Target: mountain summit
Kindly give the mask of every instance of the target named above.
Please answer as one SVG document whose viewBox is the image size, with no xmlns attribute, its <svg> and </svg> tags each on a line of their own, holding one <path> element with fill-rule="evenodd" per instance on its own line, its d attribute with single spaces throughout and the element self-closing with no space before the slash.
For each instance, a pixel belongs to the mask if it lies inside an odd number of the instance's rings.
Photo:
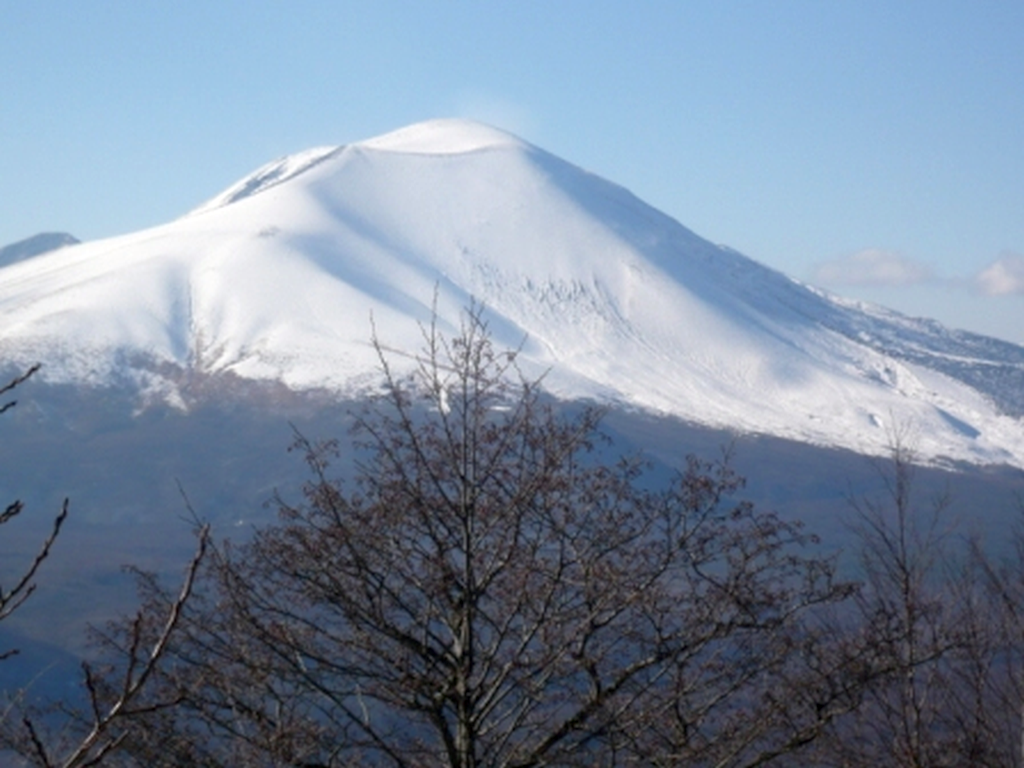
<svg viewBox="0 0 1024 768">
<path fill-rule="evenodd" d="M 522 350 L 522 360 L 557 396 L 594 398 L 708 425 L 873 453 L 883 452 L 894 430 L 912 428 L 917 450 L 928 459 L 1024 465 L 1024 348 L 839 299 L 787 278 L 730 249 L 709 243 L 624 190 L 503 131 L 465 120 L 436 120 L 346 146 L 315 149 L 273 161 L 177 221 L 124 236 L 62 248 L 0 268 L 0 357 L 19 367 L 41 359 L 48 380 L 101 387 L 129 383 L 145 395 L 184 405 L 192 382 L 226 376 L 281 383 L 292 389 L 357 394 L 376 380 L 372 333 L 389 348 L 415 353 L 423 346 L 418 323 L 429 322 L 435 294 L 441 329 L 457 328 L 460 313 L 473 299 L 484 303 L 497 342 Z"/>
</svg>

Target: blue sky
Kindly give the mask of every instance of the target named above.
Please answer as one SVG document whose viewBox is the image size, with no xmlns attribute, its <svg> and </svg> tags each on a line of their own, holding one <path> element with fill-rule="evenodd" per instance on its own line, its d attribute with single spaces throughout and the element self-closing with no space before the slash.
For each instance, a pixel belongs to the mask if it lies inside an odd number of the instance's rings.
<svg viewBox="0 0 1024 768">
<path fill-rule="evenodd" d="M 42 231 L 64 230 L 88 240 L 136 230 L 175 218 L 270 159 L 309 147 L 360 140 L 431 117 L 462 116 L 489 121 L 633 191 L 698 233 L 793 276 L 848 295 L 1024 344 L 1024 4 L 1018 0 L 737 2 L 705 0 L 587 0 L 302 2 L 139 2 L 135 0 L 0 0 L 0 246 Z"/>
</svg>

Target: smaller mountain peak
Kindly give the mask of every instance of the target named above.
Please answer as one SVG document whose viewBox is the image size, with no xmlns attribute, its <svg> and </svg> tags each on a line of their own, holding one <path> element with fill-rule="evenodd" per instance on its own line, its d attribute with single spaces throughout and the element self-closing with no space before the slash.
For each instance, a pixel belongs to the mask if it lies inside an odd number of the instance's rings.
<svg viewBox="0 0 1024 768">
<path fill-rule="evenodd" d="M 459 154 L 500 147 L 524 147 L 526 143 L 512 134 L 486 124 L 467 119 L 448 118 L 431 120 L 411 125 L 365 141 L 359 142 L 358 146 L 383 151 L 414 154 Z"/>
<path fill-rule="evenodd" d="M 47 232 L 38 234 L 28 238 L 0 248 L 0 266 L 4 266 L 36 256 L 63 247 L 80 243 L 78 239 L 66 232 Z"/>
</svg>

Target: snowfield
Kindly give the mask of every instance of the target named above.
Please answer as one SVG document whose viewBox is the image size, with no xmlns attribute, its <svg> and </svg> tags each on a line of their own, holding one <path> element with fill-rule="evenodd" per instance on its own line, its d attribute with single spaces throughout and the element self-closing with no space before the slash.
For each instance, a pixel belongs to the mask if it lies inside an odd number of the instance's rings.
<svg viewBox="0 0 1024 768">
<path fill-rule="evenodd" d="M 277 381 L 294 390 L 324 389 L 351 396 L 374 384 L 377 363 L 371 334 L 389 348 L 414 353 L 422 348 L 420 324 L 429 322 L 436 292 L 439 325 L 450 333 L 471 300 L 485 303 L 494 337 L 503 346 L 522 349 L 522 365 L 561 398 L 591 398 L 677 416 L 696 423 L 878 454 L 885 451 L 894 429 L 911 429 L 918 452 L 933 462 L 1004 463 L 1024 469 L 1024 348 L 843 300 L 798 283 L 727 248 L 709 243 L 623 189 L 500 130 L 467 121 L 438 119 L 349 146 L 314 149 L 270 163 L 180 219 L 152 229 L 41 254 L 0 268 L 0 358 L 19 367 L 42 360 L 46 379 L 101 387 L 127 383 L 185 408 L 189 374 Z"/>
</svg>

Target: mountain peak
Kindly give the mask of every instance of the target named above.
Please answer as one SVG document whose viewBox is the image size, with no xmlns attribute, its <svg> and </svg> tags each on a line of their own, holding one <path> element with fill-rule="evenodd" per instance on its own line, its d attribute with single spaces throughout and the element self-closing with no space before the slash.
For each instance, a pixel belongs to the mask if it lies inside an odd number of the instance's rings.
<svg viewBox="0 0 1024 768">
<path fill-rule="evenodd" d="M 488 149 L 528 147 L 527 143 L 512 134 L 480 122 L 457 118 L 444 118 L 421 122 L 375 137 L 355 143 L 351 147 L 389 153 L 415 155 L 460 155 Z M 189 215 L 207 212 L 246 199 L 298 176 L 344 151 L 347 147 L 343 145 L 318 147 L 279 158 L 263 166 L 191 211 Z"/>
<path fill-rule="evenodd" d="M 526 143 L 514 135 L 480 122 L 457 118 L 431 120 L 411 125 L 359 143 L 357 146 L 383 151 L 414 154 L 459 154 L 501 147 L 525 147 Z"/>
<path fill-rule="evenodd" d="M 70 245 L 78 244 L 82 241 L 65 232 L 44 232 L 0 248 L 0 267 L 20 261 Z"/>
</svg>

